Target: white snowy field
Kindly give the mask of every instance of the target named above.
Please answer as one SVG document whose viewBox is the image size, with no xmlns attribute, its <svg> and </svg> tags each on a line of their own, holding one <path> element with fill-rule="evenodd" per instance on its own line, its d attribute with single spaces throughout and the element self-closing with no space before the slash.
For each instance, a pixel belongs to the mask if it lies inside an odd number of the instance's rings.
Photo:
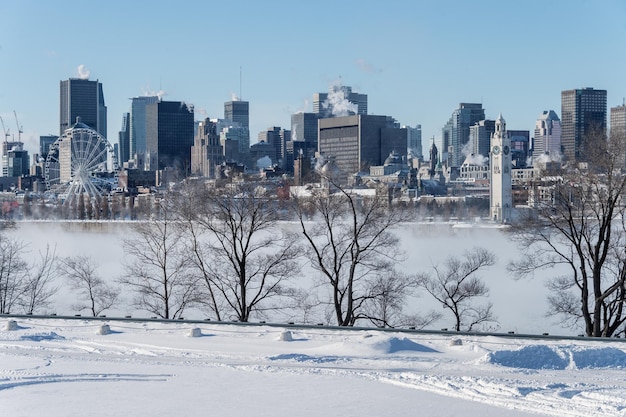
<svg viewBox="0 0 626 417">
<path fill-rule="evenodd" d="M 395 331 L 333 329 L 315 326 L 308 328 L 182 322 L 126 321 L 0 316 L 0 408 L 2 416 L 20 417 L 43 416 L 273 416 L 335 416 L 524 417 L 541 415 L 565 417 L 626 416 L 626 341 L 614 339 L 608 341 L 552 339 L 525 339 L 502 336 L 482 336 L 459 334 L 423 334 Z M 110 333 L 102 335 L 103 325 L 109 325 Z"/>
</svg>

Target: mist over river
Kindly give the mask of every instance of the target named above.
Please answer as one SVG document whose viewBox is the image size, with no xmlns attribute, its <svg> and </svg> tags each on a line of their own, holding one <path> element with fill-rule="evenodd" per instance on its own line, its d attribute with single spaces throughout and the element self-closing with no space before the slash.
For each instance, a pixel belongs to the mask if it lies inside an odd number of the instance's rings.
<svg viewBox="0 0 626 417">
<path fill-rule="evenodd" d="M 432 270 L 433 265 L 440 264 L 451 254 L 462 255 L 464 251 L 477 247 L 483 247 L 493 252 L 497 258 L 496 264 L 480 274 L 490 291 L 489 299 L 494 305 L 494 313 L 500 324 L 498 331 L 535 334 L 547 333 L 562 335 L 578 334 L 583 332 L 561 327 L 551 319 L 545 317 L 547 309 L 545 279 L 556 271 L 544 271 L 530 279 L 516 281 L 506 271 L 506 264 L 516 257 L 520 250 L 503 229 L 485 224 L 419 223 L 408 223 L 396 228 L 406 258 L 398 268 L 407 272 L 418 272 Z M 58 257 L 82 255 L 92 258 L 97 265 L 100 276 L 115 281 L 124 271 L 122 264 L 124 257 L 122 238 L 131 234 L 131 222 L 25 222 L 17 222 L 16 229 L 6 232 L 18 237 L 28 244 L 27 260 L 36 255 L 38 251 L 45 251 L 47 245 L 55 249 Z M 70 308 L 74 301 L 74 294 L 59 279 L 60 290 L 54 297 L 53 306 L 48 312 L 63 315 L 80 314 Z M 433 309 L 443 309 L 424 291 L 419 297 L 410 299 L 407 310 L 418 313 Z M 105 312 L 109 316 L 149 317 L 149 313 L 135 310 L 123 303 L 118 308 Z M 302 270 L 296 273 L 298 286 L 308 288 L 313 272 L 302 258 Z M 432 329 L 452 328 L 453 319 L 443 310 L 444 317 L 433 325 Z M 184 317 L 192 319 L 201 319 L 205 317 L 201 311 L 189 311 Z M 122 288 L 122 296 L 130 300 L 131 294 Z M 285 222 L 284 227 L 294 229 L 296 225 Z"/>
</svg>

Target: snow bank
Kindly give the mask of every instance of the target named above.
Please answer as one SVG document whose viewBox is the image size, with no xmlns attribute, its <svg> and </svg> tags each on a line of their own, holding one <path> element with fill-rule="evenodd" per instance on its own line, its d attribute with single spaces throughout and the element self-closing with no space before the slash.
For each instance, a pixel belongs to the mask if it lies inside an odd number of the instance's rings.
<svg viewBox="0 0 626 417">
<path fill-rule="evenodd" d="M 393 337 L 374 343 L 373 348 L 384 353 L 394 353 L 402 351 L 424 352 L 431 353 L 436 353 L 437 351 L 433 349 L 405 338 Z"/>
<path fill-rule="evenodd" d="M 528 369 L 556 369 L 554 370 L 597 368 L 626 368 L 626 352 L 620 349 L 608 347 L 604 348 L 592 348 L 564 346 L 529 345 L 516 350 L 509 350 L 490 352 L 484 358 L 484 362 L 509 367 Z"/>
</svg>

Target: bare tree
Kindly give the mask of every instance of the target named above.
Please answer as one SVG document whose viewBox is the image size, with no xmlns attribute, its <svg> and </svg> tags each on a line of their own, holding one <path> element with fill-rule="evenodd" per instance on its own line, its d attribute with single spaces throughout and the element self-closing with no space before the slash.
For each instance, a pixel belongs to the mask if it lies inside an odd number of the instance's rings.
<svg viewBox="0 0 626 417">
<path fill-rule="evenodd" d="M 544 177 L 541 185 L 551 191 L 551 200 L 537 200 L 529 214 L 512 229 L 513 235 L 524 249 L 522 258 L 510 263 L 509 269 L 518 278 L 532 275 L 535 271 L 563 266 L 568 272 L 550 279 L 549 314 L 561 318 L 564 324 L 578 325 L 582 322 L 587 336 L 598 337 L 610 337 L 622 331 L 626 318 L 624 311 L 626 268 L 626 224 L 625 207 L 626 176 L 624 171 L 625 141 L 624 135 L 612 134 L 608 139 L 603 130 L 595 130 L 584 138 L 584 154 L 585 162 L 580 164 L 571 161 L 560 171 L 558 176 Z"/>
<path fill-rule="evenodd" d="M 23 298 L 27 288 L 28 268 L 28 263 L 21 257 L 27 245 L 23 242 L 4 233 L 0 233 L 0 314 L 10 314 L 14 307 L 18 307 Z"/>
<path fill-rule="evenodd" d="M 203 185 L 187 188 L 186 193 L 194 192 L 192 210 L 180 208 L 179 213 L 185 220 L 187 235 L 193 262 L 203 278 L 212 309 L 217 315 L 219 308 L 226 306 L 230 313 L 224 311 L 219 317 L 230 315 L 238 321 L 247 322 L 253 313 L 262 317 L 268 312 L 284 308 L 284 301 L 295 293 L 286 283 L 298 269 L 295 260 L 298 255 L 296 240 L 284 232 L 279 223 L 282 217 L 264 188 L 254 183 L 228 183 L 213 189 Z"/>
<path fill-rule="evenodd" d="M 495 264 L 495 255 L 482 248 L 476 248 L 465 253 L 463 257 L 451 256 L 446 259 L 442 267 L 434 266 L 434 273 L 420 273 L 420 285 L 436 300 L 453 314 L 455 323 L 453 328 L 457 331 L 470 331 L 479 325 L 496 322 L 495 318 L 492 313 L 492 303 L 477 306 L 474 302 L 476 298 L 488 296 L 488 289 L 480 277 L 476 276 L 479 271 Z"/>
<path fill-rule="evenodd" d="M 392 305 L 395 311 L 400 303 L 400 298 L 395 299 L 396 305 L 384 297 L 397 297 L 402 291 L 388 291 L 390 283 L 386 281 L 397 275 L 394 267 L 401 259 L 398 239 L 392 232 L 392 228 L 405 219 L 406 212 L 390 207 L 386 190 L 378 190 L 365 196 L 340 184 L 332 170 L 320 170 L 323 187 L 312 189 L 310 196 L 292 196 L 300 228 L 308 248 L 307 254 L 312 268 L 320 273 L 330 290 L 330 303 L 337 324 L 341 326 L 353 326 L 358 319 L 367 319 L 381 325 L 389 325 L 384 313 L 389 312 Z M 376 307 L 382 315 L 374 318 Z M 409 286 L 409 281 L 399 286 Z"/>
<path fill-rule="evenodd" d="M 97 317 L 103 312 L 114 306 L 118 300 L 119 296 L 119 289 L 107 282 L 97 274 L 97 266 L 92 259 L 86 256 L 80 255 L 63 259 L 61 265 L 61 270 L 69 283 L 71 289 L 77 292 L 79 296 L 79 301 L 71 307 L 78 311 L 89 310 L 93 317 Z"/>
<path fill-rule="evenodd" d="M 119 282 L 133 290 L 135 294 L 133 305 L 140 309 L 145 310 L 161 318 L 174 319 L 182 317 L 185 309 L 197 301 L 197 281 L 190 270 L 189 266 L 188 257 L 184 252 L 184 242 L 180 227 L 176 226 L 168 201 L 161 199 L 161 219 L 154 218 L 136 223 L 133 226 L 133 234 L 122 241 L 128 258 L 125 262 L 125 273 L 120 277 Z"/>
<path fill-rule="evenodd" d="M 198 216 L 197 210 L 198 202 L 206 199 L 206 191 L 203 186 L 192 182 L 185 182 L 176 193 L 176 197 L 171 200 L 175 203 L 175 209 L 182 226 L 190 262 L 200 275 L 204 284 L 199 291 L 198 302 L 209 309 L 215 319 L 221 321 L 223 311 L 228 308 L 224 300 L 220 295 L 217 286 L 213 284 L 213 276 L 210 264 L 210 247 L 204 244 L 209 237 L 206 229 L 196 220 Z"/>
<path fill-rule="evenodd" d="M 441 313 L 431 312 L 426 315 L 408 315 L 404 313 L 406 301 L 409 296 L 417 296 L 416 291 L 419 282 L 416 277 L 398 272 L 392 274 L 378 275 L 372 283 L 370 290 L 370 300 L 363 307 L 363 311 L 361 315 L 377 327 L 411 327 L 420 329 L 428 326 L 441 317 Z"/>
<path fill-rule="evenodd" d="M 28 269 L 21 303 L 24 309 L 27 314 L 32 314 L 38 309 L 49 308 L 51 298 L 58 292 L 58 286 L 54 283 L 58 275 L 56 251 L 47 244 L 45 252 L 40 251 L 38 257 Z"/>
</svg>

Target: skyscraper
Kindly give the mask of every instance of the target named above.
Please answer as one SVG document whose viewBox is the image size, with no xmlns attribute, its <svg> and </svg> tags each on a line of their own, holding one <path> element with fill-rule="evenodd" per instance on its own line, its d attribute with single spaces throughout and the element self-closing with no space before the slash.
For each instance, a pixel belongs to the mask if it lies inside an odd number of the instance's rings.
<svg viewBox="0 0 626 417">
<path fill-rule="evenodd" d="M 130 121 L 129 152 L 129 159 L 135 158 L 137 154 L 144 155 L 146 152 L 146 106 L 152 103 L 156 103 L 160 100 L 158 96 L 143 96 L 132 98 L 131 106 Z"/>
<path fill-rule="evenodd" d="M 561 141 L 564 155 L 567 161 L 577 162 L 585 160 L 584 142 L 587 136 L 593 132 L 601 132 L 606 129 L 607 115 L 607 90 L 596 90 L 592 88 L 583 88 L 585 89 L 566 90 L 561 92 L 562 103 L 561 112 L 562 134 Z"/>
<path fill-rule="evenodd" d="M 391 117 L 372 115 L 355 115 L 333 118 L 324 118 L 319 120 L 319 133 L 318 152 L 324 157 L 334 158 L 337 167 L 346 175 L 369 170 L 369 166 L 377 166 L 382 164 L 392 151 L 397 152 L 402 158 L 406 156 L 407 133 L 405 129 L 400 128 Z"/>
<path fill-rule="evenodd" d="M 41 135 L 39 141 L 39 153 L 40 157 L 44 160 L 46 159 L 49 151 L 50 146 L 58 139 L 59 139 L 59 136 L 53 135 Z"/>
<path fill-rule="evenodd" d="M 217 173 L 216 167 L 224 161 L 223 148 L 220 142 L 220 136 L 217 130 L 217 123 L 207 118 L 197 125 L 198 129 L 194 139 L 194 144 L 191 149 L 191 165 L 192 175 L 197 175 L 209 178 L 215 178 Z"/>
<path fill-rule="evenodd" d="M 74 125 L 77 117 L 80 117 L 82 122 L 99 133 L 106 138 L 107 136 L 107 110 L 104 99 L 102 85 L 98 80 L 94 81 L 80 78 L 71 78 L 60 82 L 60 135 L 63 135 L 64 131 Z"/>
<path fill-rule="evenodd" d="M 118 160 L 121 165 L 126 162 L 130 159 L 130 113 L 124 113 L 122 120 L 122 126 L 119 132 L 118 143 L 119 143 L 118 152 L 119 150 Z"/>
<path fill-rule="evenodd" d="M 463 147 L 469 142 L 469 130 L 471 126 L 480 121 L 485 119 L 485 112 L 480 103 L 460 103 L 458 108 L 454 110 L 451 117 L 442 130 L 443 143 L 440 149 L 442 153 L 442 159 L 448 162 L 449 167 L 455 168 L 459 167 L 464 162 L 465 156 L 463 153 Z"/>
<path fill-rule="evenodd" d="M 367 95 L 353 92 L 351 87 L 335 84 L 330 86 L 328 93 L 315 93 L 313 99 L 313 113 L 319 114 L 323 117 L 336 117 L 354 115 L 356 114 L 367 115 L 368 107 Z"/>
<path fill-rule="evenodd" d="M 618 147 L 618 151 L 624 153 L 624 161 L 626 164 L 626 104 L 610 108 L 610 133 L 612 140 L 616 140 L 614 142 L 622 144 Z"/>
<path fill-rule="evenodd" d="M 476 156 L 480 155 L 484 157 L 487 157 L 489 153 L 491 136 L 495 131 L 495 120 L 482 120 L 470 126 L 469 143 L 467 150 L 467 154 L 473 154 Z"/>
<path fill-rule="evenodd" d="M 149 160 L 150 170 L 161 170 L 167 168 L 177 169 L 182 175 L 188 175 L 191 170 L 191 148 L 194 143 L 194 114 L 193 107 L 189 106 L 183 102 L 173 101 L 161 101 L 154 103 L 146 104 L 146 160 Z"/>
<path fill-rule="evenodd" d="M 528 164 L 528 159 L 530 155 L 530 130 L 507 130 L 506 133 L 508 137 L 511 153 L 511 159 L 512 167 L 519 168 L 525 168 Z"/>
<path fill-rule="evenodd" d="M 610 108 L 610 127 L 612 135 L 619 135 L 622 140 L 626 140 L 626 104 Z"/>
<path fill-rule="evenodd" d="M 274 164 L 278 164 L 281 169 L 286 169 L 287 144 L 291 139 L 291 131 L 283 129 L 283 128 L 275 126 L 258 133 L 258 142 L 265 142 L 273 146 L 275 150 L 274 154 L 276 159 L 272 161 Z"/>
<path fill-rule="evenodd" d="M 224 119 L 229 122 L 238 124 L 243 128 L 247 130 L 247 135 L 241 136 L 239 144 L 239 152 L 242 156 L 249 152 L 250 143 L 249 124 L 249 102 L 240 100 L 233 100 L 224 103 Z"/>
<path fill-rule="evenodd" d="M 532 150 L 533 164 L 543 159 L 548 160 L 560 160 L 561 154 L 561 145 L 562 125 L 556 113 L 552 110 L 548 111 L 543 111 L 537 120 L 535 126 Z"/>
<path fill-rule="evenodd" d="M 408 126 L 403 126 L 401 127 L 407 130 L 407 148 L 415 158 L 419 159 L 423 159 L 422 140 L 422 134 L 421 125 L 419 124 L 414 127 Z"/>
</svg>

